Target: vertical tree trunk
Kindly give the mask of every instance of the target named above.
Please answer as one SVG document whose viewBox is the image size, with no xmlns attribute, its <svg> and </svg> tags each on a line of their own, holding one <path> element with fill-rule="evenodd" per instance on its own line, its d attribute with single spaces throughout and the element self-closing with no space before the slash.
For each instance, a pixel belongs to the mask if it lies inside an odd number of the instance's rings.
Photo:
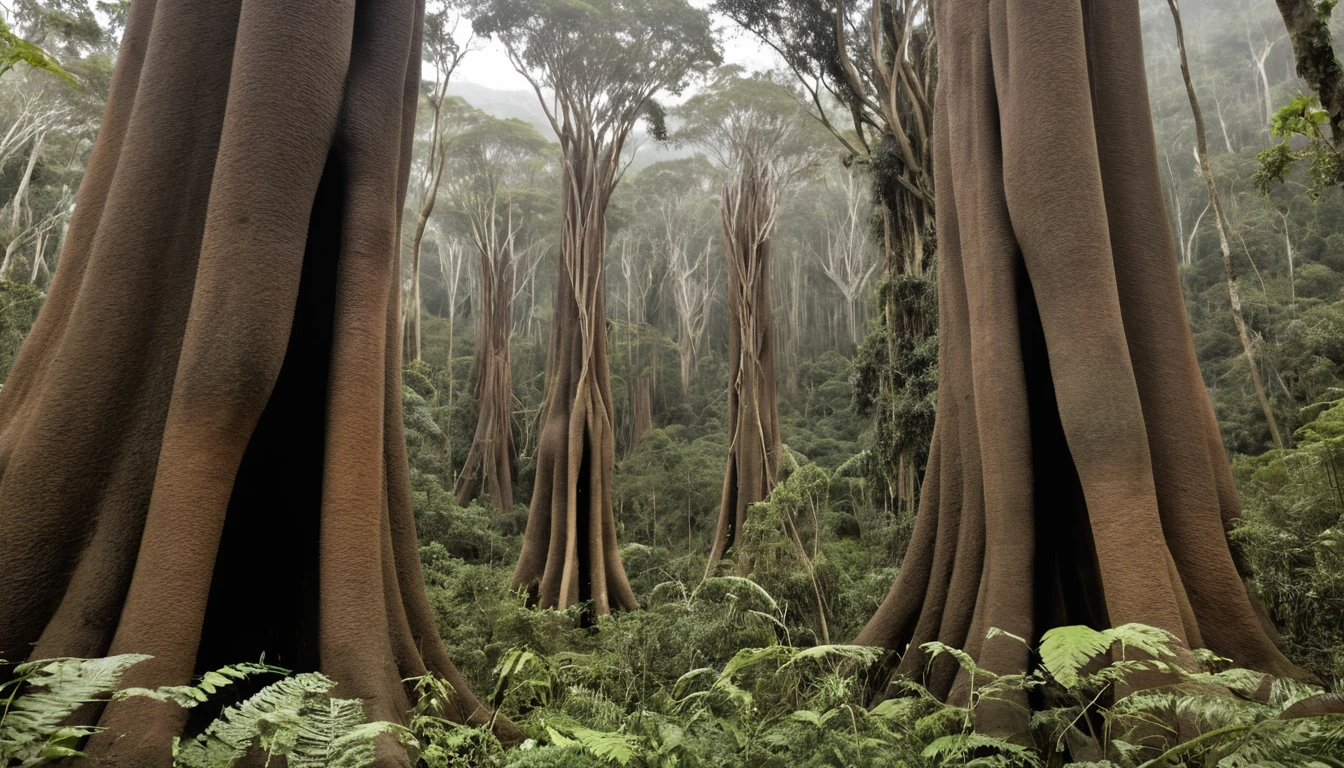
<svg viewBox="0 0 1344 768">
<path fill-rule="evenodd" d="M 11 226 L 16 230 L 20 227 L 22 210 L 34 170 L 39 157 L 45 138 L 45 133 L 39 133 L 34 140 L 28 162 L 22 175 L 18 187 L 11 204 L 12 208 Z"/>
<path fill-rule="evenodd" d="M 605 311 L 605 278 L 606 212 L 620 151 L 618 145 L 599 146 L 592 136 L 566 122 L 561 132 L 563 159 L 559 268 L 547 372 L 547 390 L 541 412 L 534 489 L 522 551 L 512 578 L 513 588 L 525 588 L 533 601 L 543 607 L 563 609 L 590 600 L 597 615 L 638 607 L 619 556 L 611 494 L 615 441 L 613 401 L 611 397 Z"/>
<path fill-rule="evenodd" d="M 11 659 L 142 653 L 152 656 L 122 678 L 127 686 L 185 685 L 205 671 L 259 655 L 297 671 L 319 670 L 338 681 L 338 695 L 362 699 L 368 718 L 404 723 L 413 692 L 403 681 L 432 672 L 447 679 L 457 694 L 444 714 L 457 722 L 491 721 L 448 658 L 423 588 L 402 427 L 398 309 L 400 230 L 419 89 L 421 4 L 413 0 L 328 5 L 299 0 L 185 0 L 171 3 L 133 2 L 105 111 L 50 294 L 0 394 L 0 563 L 0 656 Z M 188 713 L 174 705 L 141 698 L 109 703 L 93 715 L 104 728 L 83 747 L 95 764 L 112 768 L 168 768 Z M 411 765 L 407 755 L 388 742 L 379 749 L 378 768 Z"/>
<path fill-rule="evenodd" d="M 935 170 L 939 208 L 939 408 L 919 516 L 896 583 L 855 643 L 896 650 L 894 672 L 920 680 L 938 698 L 964 704 L 976 686 L 952 658 L 931 659 L 920 647 L 933 640 L 965 650 L 979 667 L 999 675 L 1029 673 L 1037 662 L 1027 648 L 1053 627 L 1082 624 L 1104 628 L 1136 621 L 1172 632 L 1186 648 L 1207 648 L 1245 667 L 1283 676 L 1304 676 L 1280 652 L 1239 575 L 1225 532 L 1240 514 L 1231 472 L 1201 376 L 1178 281 L 1174 244 L 1163 203 L 1144 71 L 1139 3 L 1135 0 L 1050 0 L 1028 3 L 941 0 L 934 9 L 941 39 Z M 981 700 L 976 710 L 977 732 L 1030 738 L 1030 709 L 1039 703 L 1023 695 L 1011 701 Z M 990 629 L 1024 637 L 1025 644 Z M 1174 663 L 1194 664 L 1184 653 Z"/>
<path fill-rule="evenodd" d="M 763 161 L 747 157 L 734 180 L 724 189 L 722 206 L 723 232 L 728 275 L 729 353 L 729 451 L 718 522 L 707 568 L 711 569 L 733 547 L 745 523 L 751 505 L 767 498 L 779 479 L 782 446 L 777 403 L 775 358 L 770 278 L 770 241 L 779 200 L 779 184 Z"/>
<path fill-rule="evenodd" d="M 1331 127 L 1331 139 L 1337 146 L 1344 138 L 1344 67 L 1335 55 L 1328 17 L 1322 15 L 1314 0 L 1276 0 L 1293 47 L 1297 73 L 1317 94 L 1322 105 L 1328 113 Z"/>
<path fill-rule="evenodd" d="M 1203 178 L 1206 186 L 1220 244 L 1232 315 L 1249 369 L 1253 388 L 1266 420 L 1273 442 L 1278 449 L 1286 446 L 1265 389 L 1244 317 L 1236 272 L 1232 259 L 1227 222 L 1222 206 L 1208 151 L 1206 126 L 1191 77 L 1184 39 L 1183 29 L 1177 0 L 1168 0 L 1175 27 L 1182 74 L 1195 123 L 1196 150 Z"/>
<path fill-rule="evenodd" d="M 473 389 L 478 408 L 477 425 L 465 463 L 456 485 L 456 497 L 458 505 L 464 505 L 481 493 L 485 492 L 504 516 L 511 517 L 513 512 L 513 482 L 516 478 L 516 447 L 512 424 L 513 393 L 512 389 L 510 351 L 512 302 L 515 273 L 512 246 L 509 242 L 497 255 L 480 248 L 480 301 L 474 358 Z"/>
<path fill-rule="evenodd" d="M 627 451 L 632 453 L 637 447 L 647 433 L 653 429 L 653 396 L 654 388 L 651 374 L 643 373 L 634 377 L 630 384 L 630 424 Z"/>
</svg>

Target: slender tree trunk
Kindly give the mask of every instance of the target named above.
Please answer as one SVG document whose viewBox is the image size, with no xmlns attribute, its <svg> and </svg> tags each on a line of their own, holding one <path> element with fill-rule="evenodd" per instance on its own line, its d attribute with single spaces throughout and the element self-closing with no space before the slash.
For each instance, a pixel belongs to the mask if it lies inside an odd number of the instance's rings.
<svg viewBox="0 0 1344 768">
<path fill-rule="evenodd" d="M 1249 369 L 1254 390 L 1263 412 L 1274 443 L 1277 448 L 1285 448 L 1285 442 L 1269 400 L 1254 354 L 1253 347 L 1243 314 L 1240 294 L 1228 236 L 1228 223 L 1222 207 L 1209 155 L 1205 122 L 1191 78 L 1179 8 L 1177 0 L 1168 0 L 1174 23 L 1182 73 L 1195 124 L 1196 148 L 1202 174 L 1208 193 L 1221 249 L 1232 315 Z"/>
<path fill-rule="evenodd" d="M 653 382 L 651 374 L 643 373 L 631 379 L 629 396 L 630 400 L 630 423 L 627 452 L 632 454 L 647 433 L 653 429 Z"/>
<path fill-rule="evenodd" d="M 28 161 L 11 204 L 12 208 L 11 226 L 17 230 L 21 224 L 21 216 L 31 179 L 45 139 L 45 133 L 39 133 L 35 139 L 29 157 Z"/>
<path fill-rule="evenodd" d="M 782 449 L 777 402 L 773 322 L 770 286 L 770 240 L 777 209 L 780 183 L 763 162 L 749 157 L 723 193 L 723 232 L 728 271 L 729 342 L 729 452 L 718 522 L 708 564 L 710 570 L 734 545 L 746 521 L 750 505 L 766 499 L 778 481 Z"/>
<path fill-rule="evenodd" d="M 1229 134 L 1227 122 L 1222 115 L 1220 99 L 1219 101 L 1215 95 L 1214 101 L 1222 135 L 1225 143 L 1225 148 L 1228 153 L 1235 153 Z"/>
<path fill-rule="evenodd" d="M 477 427 L 462 471 L 456 483 L 456 497 L 458 505 L 464 505 L 484 491 L 504 516 L 511 517 L 513 512 L 513 483 L 516 478 L 516 445 L 512 427 L 512 392 L 510 350 L 512 302 L 515 274 L 512 247 L 509 243 L 497 255 L 480 250 L 480 301 L 474 358 L 473 389 L 478 408 Z"/>
<path fill-rule="evenodd" d="M 1285 251 L 1287 263 L 1290 286 L 1290 302 L 1294 304 L 1296 299 L 1295 284 L 1295 255 L 1289 227 L 1289 217 L 1287 211 L 1278 212 L 1282 220 L 1284 229 Z"/>
</svg>

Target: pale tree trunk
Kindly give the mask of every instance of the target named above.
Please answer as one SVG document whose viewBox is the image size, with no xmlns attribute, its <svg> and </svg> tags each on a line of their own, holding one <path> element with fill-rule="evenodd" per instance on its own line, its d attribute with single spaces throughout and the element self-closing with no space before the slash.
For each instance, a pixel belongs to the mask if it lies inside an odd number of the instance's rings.
<svg viewBox="0 0 1344 768">
<path fill-rule="evenodd" d="M 403 346 L 407 359 L 419 360 L 422 356 L 421 328 L 422 324 L 421 279 L 422 247 L 426 228 L 434 210 L 447 162 L 447 144 L 448 138 L 443 111 L 448 84 L 454 71 L 469 51 L 469 46 L 459 46 L 440 40 L 428 46 L 434 76 L 433 87 L 426 98 L 432 110 L 429 156 L 420 179 L 418 214 L 411 244 L 411 263 L 410 316 L 404 320 L 409 324 L 406 336 L 409 343 Z"/>
<path fill-rule="evenodd" d="M 778 481 L 782 449 L 777 402 L 773 323 L 770 289 L 770 241 L 778 208 L 781 182 L 765 160 L 747 156 L 722 194 L 723 231 L 728 277 L 729 343 L 729 451 L 718 523 L 707 569 L 711 569 L 735 545 L 746 521 L 750 506 L 767 498 Z"/>
<path fill-rule="evenodd" d="M 1265 110 L 1265 125 L 1272 124 L 1275 110 L 1269 81 L 1266 68 L 1266 61 L 1276 41 L 1264 41 L 1263 45 L 1258 51 L 1251 40 L 1249 27 L 1247 33 L 1247 43 L 1259 77 Z"/>
<path fill-rule="evenodd" d="M 1167 0 L 1174 20 L 1182 73 L 1195 124 L 1196 149 L 1212 209 L 1222 255 L 1232 315 L 1249 369 L 1253 387 L 1265 417 L 1276 448 L 1285 448 L 1285 442 L 1267 395 L 1255 357 L 1251 340 L 1244 318 L 1235 268 L 1233 264 L 1228 233 L 1229 227 L 1222 206 L 1209 156 L 1205 122 L 1191 78 L 1180 14 L 1177 0 Z"/>
<path fill-rule="evenodd" d="M 1222 135 L 1224 139 L 1226 151 L 1229 153 L 1235 152 L 1229 135 L 1227 122 L 1224 118 L 1222 113 L 1220 100 L 1215 95 L 1214 101 Z"/>
<path fill-rule="evenodd" d="M 862 342 L 864 330 L 860 322 L 860 303 L 867 285 L 878 265 L 871 257 L 873 250 L 866 213 L 870 204 L 866 191 L 854 175 L 847 175 L 841 188 L 843 206 L 838 212 L 833 211 L 826 218 L 826 244 L 822 254 L 813 250 L 813 254 L 824 272 L 844 298 L 843 312 L 846 341 L 855 347 Z"/>
<path fill-rule="evenodd" d="M 655 366 L 648 366 L 644 360 L 639 359 L 644 345 L 640 341 L 642 334 L 636 329 L 647 320 L 648 297 L 654 286 L 654 266 L 651 258 L 646 257 L 637 239 L 627 234 L 620 237 L 618 263 L 625 286 L 625 311 L 627 327 L 626 344 L 627 371 L 628 423 L 623 430 L 625 438 L 624 455 L 632 453 L 642 439 L 653 427 L 653 399 Z"/>
<path fill-rule="evenodd" d="M 1206 203 L 1207 204 L 1196 219 L 1187 238 L 1181 243 L 1182 249 L 1182 263 L 1186 266 L 1193 264 L 1194 250 L 1200 225 L 1210 209 L 1210 204 Z"/>
<path fill-rule="evenodd" d="M 16 230 L 21 226 L 21 217 L 30 183 L 36 164 L 39 158 L 46 134 L 42 133 L 35 138 L 24 173 L 20 179 L 19 185 L 12 201 L 11 226 Z"/>
<path fill-rule="evenodd" d="M 480 272 L 478 320 L 473 373 L 473 391 L 478 406 L 477 427 L 455 490 L 457 503 L 463 506 L 484 491 L 504 516 L 513 516 L 513 483 L 516 478 L 517 451 L 512 426 L 513 393 L 511 379 L 510 341 L 512 302 L 515 274 L 512 234 L 494 253 L 479 240 Z"/>
<path fill-rule="evenodd" d="M 1285 248 L 1285 252 L 1287 263 L 1290 286 L 1290 301 L 1295 304 L 1296 297 L 1295 286 L 1295 255 L 1289 227 L 1289 216 L 1287 211 L 1277 211 L 1282 221 L 1283 225 Z"/>
<path fill-rule="evenodd" d="M 455 393 L 455 369 L 454 362 L 456 305 L 461 279 L 461 274 L 465 259 L 465 249 L 461 241 L 456 239 L 440 240 L 437 251 L 441 275 L 444 281 L 448 298 L 448 347 L 446 359 L 447 391 L 447 406 L 449 414 L 453 412 Z M 418 278 L 412 293 L 418 318 L 419 307 Z M 453 455 L 451 432 L 447 436 L 447 458 L 450 463 Z"/>
<path fill-rule="evenodd" d="M 673 301 L 678 320 L 678 340 L 682 391 L 688 393 L 697 375 L 701 347 L 706 329 L 714 283 L 710 270 L 709 256 L 712 246 L 708 244 L 693 260 L 690 256 L 688 243 L 681 241 L 673 246 L 670 254 L 669 274 L 673 284 Z"/>
</svg>

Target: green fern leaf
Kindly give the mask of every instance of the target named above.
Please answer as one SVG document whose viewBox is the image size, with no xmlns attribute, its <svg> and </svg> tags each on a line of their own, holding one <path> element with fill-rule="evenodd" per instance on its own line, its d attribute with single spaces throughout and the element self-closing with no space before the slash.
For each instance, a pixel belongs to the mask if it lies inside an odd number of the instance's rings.
<svg viewBox="0 0 1344 768">
<path fill-rule="evenodd" d="M 259 674 L 288 674 L 288 670 L 263 664 L 240 664 L 224 667 L 218 670 L 205 673 L 199 683 L 193 686 L 166 686 L 155 689 L 135 688 L 127 688 L 116 692 L 113 698 L 117 700 L 134 697 L 150 698 L 159 701 L 169 701 L 187 709 L 191 709 L 206 701 L 221 689 L 248 677 Z"/>
<path fill-rule="evenodd" d="M 1137 623 L 1130 623 L 1107 630 L 1103 633 L 1113 641 L 1120 643 L 1123 652 L 1131 648 L 1155 658 L 1168 658 L 1174 656 L 1172 648 L 1179 644 L 1179 640 L 1171 633 L 1165 630 Z"/>
<path fill-rule="evenodd" d="M 240 705 L 229 707 L 195 739 L 179 743 L 174 768 L 229 768 L 239 762 L 254 746 L 269 755 L 284 756 L 290 768 L 359 768 L 374 764 L 374 741 L 379 735 L 392 731 L 405 743 L 413 741 L 405 729 L 387 722 L 367 722 L 361 701 L 354 699 L 332 699 L 328 695 L 335 682 L 320 673 L 303 673 L 268 686 Z"/>
<path fill-rule="evenodd" d="M 1038 649 L 1043 665 L 1053 679 L 1066 688 L 1073 688 L 1079 683 L 1079 671 L 1099 654 L 1107 652 L 1115 639 L 1110 633 L 1095 630 L 1085 626 L 1066 626 L 1049 629 L 1042 637 Z"/>
<path fill-rule="evenodd" d="M 13 700 L 0 715 L 0 764 L 33 765 L 38 759 L 80 755 L 73 747 L 81 738 L 99 730 L 92 727 L 63 725 L 67 718 L 83 704 L 102 699 L 114 689 L 123 674 L 132 666 L 150 658 L 145 655 L 128 654 L 98 659 L 62 658 L 29 662 L 15 667 L 12 680 L 0 687 Z"/>
<path fill-rule="evenodd" d="M 875 662 L 884 652 L 881 648 L 871 646 L 851 645 L 820 645 L 807 648 L 796 653 L 789 661 L 782 665 L 781 669 L 786 668 L 801 660 L 810 659 L 836 658 L 857 663 L 862 666 L 868 666 Z"/>
</svg>

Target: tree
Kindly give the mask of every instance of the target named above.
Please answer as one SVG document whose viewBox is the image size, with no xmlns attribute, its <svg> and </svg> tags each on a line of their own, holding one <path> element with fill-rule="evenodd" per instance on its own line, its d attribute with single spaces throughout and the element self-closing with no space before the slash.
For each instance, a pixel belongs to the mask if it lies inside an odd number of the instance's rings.
<svg viewBox="0 0 1344 768">
<path fill-rule="evenodd" d="M 1284 140 L 1259 155 L 1261 169 L 1255 179 L 1266 193 L 1273 184 L 1282 182 L 1290 169 L 1301 159 L 1310 159 L 1310 191 L 1316 196 L 1326 187 L 1344 184 L 1344 67 L 1335 55 L 1330 22 L 1338 0 L 1275 0 L 1292 45 L 1298 75 L 1311 89 L 1311 96 L 1302 95 L 1272 114 L 1273 133 Z M 1296 137 L 1307 139 L 1300 148 L 1293 147 L 1290 140 Z M 1330 126 L 1328 131 L 1321 130 L 1324 125 Z"/>
<path fill-rule="evenodd" d="M 787 89 L 764 78 L 743 76 L 738 68 L 722 68 L 711 87 L 692 97 L 675 112 L 683 120 L 679 140 L 705 149 L 725 176 L 721 200 L 722 230 L 728 277 L 729 452 L 719 518 L 709 560 L 710 569 L 730 550 L 745 523 L 751 505 L 766 499 L 778 481 L 783 448 L 779 428 L 770 275 L 772 238 L 782 194 L 789 181 L 816 160 L 816 146 L 804 115 Z"/>
<path fill-rule="evenodd" d="M 1185 50 L 1184 34 L 1177 0 L 1168 0 L 1175 26 L 1181 70 L 1194 120 L 1196 153 L 1209 198 L 1209 204 L 1212 209 L 1221 252 L 1233 319 L 1248 366 L 1253 386 L 1276 447 L 1285 448 L 1285 442 L 1266 392 L 1242 309 L 1242 303 L 1232 256 L 1228 232 L 1229 227 L 1215 179 L 1209 153 L 1205 121 L 1192 80 Z M 1288 246 L 1289 263 L 1291 271 L 1291 245 Z"/>
<path fill-rule="evenodd" d="M 369 719 L 403 722 L 413 693 L 402 680 L 434 672 L 456 690 L 445 716 L 461 722 L 491 719 L 452 664 L 440 640 L 421 577 L 402 426 L 398 305 L 399 230 L 419 88 L 419 17 L 413 0 L 333 7 L 298 0 L 251 4 L 243 15 L 230 3 L 133 6 L 106 111 L 49 297 L 0 394 L 0 515 L 7 529 L 0 542 L 0 654 L 9 659 L 151 654 L 121 680 L 127 686 L 185 685 L 204 671 L 259 656 L 297 671 L 319 670 L 339 682 L 339 695 L 362 699 Z M 167 767 L 187 714 L 171 703 L 140 698 L 111 703 L 94 715 L 104 729 L 84 747 L 100 765 Z M 381 764 L 409 765 L 389 748 Z"/>
<path fill-rule="evenodd" d="M 856 345 L 862 342 L 863 328 L 861 313 L 865 289 L 878 264 L 871 259 L 872 246 L 868 213 L 870 207 L 867 192 L 854 173 L 843 173 L 833 186 L 834 198 L 824 212 L 825 241 L 823 249 L 819 253 L 815 248 L 811 251 L 825 274 L 840 292 L 844 300 L 845 324 L 850 342 Z"/>
<path fill-rule="evenodd" d="M 644 222 L 651 231 L 650 238 L 660 244 L 664 261 L 663 284 L 670 295 L 680 364 L 680 377 L 683 395 L 688 392 L 697 375 L 716 289 L 721 276 L 711 262 L 713 209 L 716 205 L 714 171 L 702 155 L 662 162 L 642 170 L 633 180 L 634 204 L 642 210 L 652 210 L 654 215 Z"/>
<path fill-rule="evenodd" d="M 870 0 L 866 2 L 831 2 L 827 0 L 716 0 L 713 5 L 780 55 L 802 88 L 811 114 L 847 152 L 846 165 L 857 163 L 870 171 L 875 200 L 879 203 L 881 242 L 884 258 L 879 330 L 869 338 L 859 356 L 859 394 L 856 400 L 861 414 L 875 418 L 874 455 L 884 457 L 871 464 L 872 476 L 886 489 L 886 503 L 913 512 L 930 436 L 920 413 L 929 408 L 922 383 L 933 376 L 932 340 L 935 330 L 930 269 L 934 253 L 935 203 L 932 164 L 933 105 L 937 80 L 935 32 L 928 4 L 921 0 Z"/>
<path fill-rule="evenodd" d="M 513 196 L 527 193 L 522 189 L 531 163 L 548 148 L 546 140 L 528 125 L 516 120 L 499 120 L 480 115 L 477 125 L 456 142 L 453 169 L 456 178 L 447 189 L 451 207 L 465 220 L 478 255 L 480 275 L 472 387 L 478 410 L 476 430 L 455 490 L 457 504 L 464 505 L 484 492 L 505 516 L 512 516 L 517 453 L 512 424 L 513 397 L 510 343 L 519 231 L 525 217 Z"/>
<path fill-rule="evenodd" d="M 455 38 L 460 19 L 447 3 L 440 0 L 437 8 L 426 10 L 422 47 L 424 62 L 431 68 L 433 79 L 423 83 L 424 97 L 430 109 L 431 120 L 427 138 L 430 148 L 425 164 L 416 174 L 415 206 L 418 212 L 411 239 L 411 283 L 408 304 L 410 311 L 406 319 L 406 340 L 403 345 L 407 359 L 421 359 L 421 255 L 425 231 L 437 201 L 438 194 L 449 159 L 449 144 L 452 137 L 451 122 L 444 109 L 448 98 L 446 91 L 452 74 L 471 50 L 471 41 L 462 44 Z"/>
<path fill-rule="evenodd" d="M 472 5 L 476 32 L 499 38 L 515 68 L 531 83 L 560 142 L 563 161 L 559 275 L 537 456 L 537 472 L 522 553 L 513 578 L 514 587 L 525 587 L 540 606 L 565 608 L 590 599 L 597 614 L 638 607 L 620 561 L 611 498 L 615 435 L 605 324 L 605 282 L 606 210 L 626 167 L 625 151 L 631 132 L 642 117 L 652 115 L 656 134 L 661 113 L 653 98 L 661 91 L 680 93 L 692 79 L 720 58 L 708 14 L 683 0 L 654 3 L 614 0 L 578 3 L 567 0 L 476 0 Z"/>
<path fill-rule="evenodd" d="M 1243 582 L 1225 532 L 1240 516 L 1237 495 L 1196 359 L 1162 197 L 1144 71 L 1137 1 L 1000 5 L 952 0 L 935 7 L 941 42 L 935 168 L 939 210 L 939 408 L 919 516 L 899 574 L 885 600 L 855 642 L 903 652 L 893 671 L 921 680 L 941 699 L 966 702 L 974 684 L 954 659 L 931 658 L 923 645 L 934 640 L 964 650 L 979 667 L 996 674 L 1026 673 L 1033 663 L 1029 648 L 1054 626 L 1116 627 L 1135 622 L 1171 631 L 1183 647 L 1172 663 L 1192 665 L 1188 649 L 1207 648 L 1241 666 L 1288 677 L 1304 677 L 1278 650 L 1256 601 Z M 975 726 L 980 733 L 1025 734 L 1031 705 L 1024 692 L 1007 701 L 979 700 Z M 980 119 L 986 104 L 997 104 L 997 120 Z"/>
<path fill-rule="evenodd" d="M 1331 128 L 1331 141 L 1337 146 L 1344 138 L 1344 68 L 1334 54 L 1333 37 L 1329 27 L 1332 13 L 1339 0 L 1276 0 L 1293 48 L 1298 75 L 1315 91 L 1328 116 L 1328 122 Z"/>
</svg>

